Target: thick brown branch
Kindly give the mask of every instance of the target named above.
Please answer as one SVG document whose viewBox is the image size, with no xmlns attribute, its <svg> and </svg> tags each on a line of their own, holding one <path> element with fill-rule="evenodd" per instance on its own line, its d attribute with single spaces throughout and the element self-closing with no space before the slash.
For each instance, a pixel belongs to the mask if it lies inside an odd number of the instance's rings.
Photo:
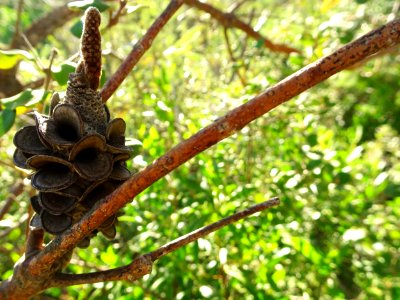
<svg viewBox="0 0 400 300">
<path fill-rule="evenodd" d="M 34 276 L 42 274 L 48 270 L 48 266 L 52 264 L 77 245 L 77 243 L 125 205 L 134 197 L 158 180 L 199 153 L 238 131 L 252 121 L 281 104 L 344 69 L 381 50 L 392 46 L 400 42 L 400 19 L 397 19 L 376 30 L 369 33 L 329 55 L 298 71 L 267 90 L 246 103 L 234 109 L 194 135 L 176 146 L 143 170 L 133 176 L 111 194 L 101 201 L 77 223 L 72 228 L 56 238 L 39 254 L 32 260 L 28 267 L 28 272 Z"/>
<path fill-rule="evenodd" d="M 39 251 L 43 249 L 44 245 L 44 230 L 40 229 L 35 229 L 37 230 L 29 230 L 26 243 L 25 256 L 27 258 L 35 254 Z"/>
<path fill-rule="evenodd" d="M 174 14 L 183 4 L 183 0 L 172 0 L 170 3 L 162 13 L 155 21 L 151 26 L 143 37 L 135 44 L 133 48 L 124 61 L 117 70 L 108 81 L 104 85 L 100 92 L 103 102 L 107 101 L 128 75 L 139 60 L 144 54 L 151 46 L 154 39 L 165 25 L 171 18 Z"/>
<path fill-rule="evenodd" d="M 156 250 L 145 255 L 154 261 L 165 255 L 178 249 L 198 239 L 218 230 L 219 229 L 235 222 L 246 217 L 269 208 L 280 204 L 279 199 L 275 197 L 269 200 L 253 206 L 247 209 L 234 214 L 209 225 L 203 227 L 198 229 L 175 240 L 163 246 Z"/>
<path fill-rule="evenodd" d="M 292 47 L 282 44 L 277 44 L 268 39 L 252 28 L 251 26 L 237 18 L 233 13 L 225 13 L 211 5 L 197 0 L 184 0 L 185 4 L 189 6 L 194 7 L 207 13 L 213 18 L 218 21 L 221 25 L 227 28 L 236 28 L 241 30 L 249 36 L 254 39 L 258 41 L 262 41 L 265 47 L 271 50 L 276 52 L 291 53 L 300 53 L 300 51 Z"/>
</svg>

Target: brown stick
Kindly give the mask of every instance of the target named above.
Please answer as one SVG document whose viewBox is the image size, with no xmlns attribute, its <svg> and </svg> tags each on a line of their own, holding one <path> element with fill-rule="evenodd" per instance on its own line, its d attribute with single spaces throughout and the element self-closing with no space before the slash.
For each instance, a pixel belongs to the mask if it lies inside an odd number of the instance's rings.
<svg viewBox="0 0 400 300">
<path fill-rule="evenodd" d="M 24 4 L 24 0 L 19 0 L 17 6 L 17 16 L 15 25 L 14 29 L 15 28 L 14 34 L 12 39 L 12 43 L 14 43 L 13 41 L 18 38 L 21 32 L 21 16 Z"/>
<path fill-rule="evenodd" d="M 9 190 L 10 195 L 6 199 L 4 204 L 0 210 L 0 220 L 2 220 L 4 216 L 10 209 L 12 204 L 18 195 L 19 196 L 23 191 L 23 189 L 24 185 L 22 180 L 18 180 Z"/>
<path fill-rule="evenodd" d="M 133 262 L 128 265 L 121 267 L 103 271 L 81 274 L 65 274 L 61 273 L 55 274 L 54 278 L 49 281 L 48 287 L 65 287 L 73 285 L 84 284 L 91 284 L 99 282 L 113 281 L 124 280 L 130 281 L 134 281 L 141 278 L 146 275 L 151 273 L 152 267 L 152 261 L 148 258 L 144 256 L 139 256 Z"/>
<path fill-rule="evenodd" d="M 198 229 L 190 233 L 180 237 L 156 250 L 145 255 L 150 258 L 153 262 L 161 257 L 182 247 L 223 227 L 233 223 L 239 220 L 256 213 L 262 211 L 266 209 L 280 204 L 280 200 L 276 197 L 269 200 L 253 206 L 247 209 L 234 214 L 211 224 Z"/>
<path fill-rule="evenodd" d="M 224 28 L 224 36 L 227 49 L 229 55 L 231 60 L 233 63 L 237 63 L 237 61 L 233 53 L 228 34 L 227 28 Z M 244 87 L 247 85 L 246 79 L 242 75 L 240 72 L 239 68 L 235 67 L 233 68 L 234 72 L 238 77 L 241 83 Z"/>
<path fill-rule="evenodd" d="M 109 21 L 107 25 L 107 29 L 108 29 L 118 24 L 119 20 L 119 19 L 122 15 L 125 8 L 127 4 L 127 0 L 120 0 L 118 10 L 113 14 L 110 13 L 110 16 Z"/>
<path fill-rule="evenodd" d="M 162 246 L 158 249 L 137 258 L 133 262 L 126 266 L 104 271 L 81 274 L 55 274 L 49 285 L 50 286 L 64 287 L 73 285 L 122 280 L 134 281 L 151 272 L 152 267 L 152 263 L 161 257 L 182 247 L 221 228 L 237 221 L 251 215 L 277 205 L 280 203 L 279 198 L 273 198 L 269 200 L 253 206 L 245 210 L 239 212 L 206 226 L 191 232 L 168 243 Z"/>
<path fill-rule="evenodd" d="M 367 34 L 329 55 L 307 66 L 283 80 L 248 102 L 234 109 L 194 135 L 176 146 L 143 170 L 134 175 L 111 194 L 101 201 L 77 223 L 70 229 L 56 238 L 39 254 L 32 260 L 28 267 L 28 272 L 34 276 L 38 276 L 46 271 L 54 262 L 76 246 L 83 238 L 126 204 L 134 197 L 158 180 L 199 153 L 238 131 L 252 121 L 286 101 L 344 69 L 371 55 L 400 42 L 400 19 L 397 19 Z"/>
<path fill-rule="evenodd" d="M 192 7 L 195 7 L 200 10 L 207 12 L 213 18 L 219 22 L 223 26 L 227 28 L 236 28 L 241 30 L 254 39 L 258 41 L 263 41 L 265 47 L 271 50 L 277 52 L 288 53 L 300 53 L 300 51 L 292 47 L 282 44 L 277 44 L 266 38 L 258 32 L 254 30 L 251 26 L 237 18 L 233 13 L 225 13 L 221 11 L 209 4 L 196 0 L 184 0 L 185 4 Z"/>
<path fill-rule="evenodd" d="M 166 8 L 162 13 L 155 21 L 151 26 L 146 33 L 135 45 L 124 61 L 117 70 L 108 81 L 104 85 L 100 92 L 103 102 L 107 101 L 128 75 L 139 60 L 143 55 L 151 46 L 154 39 L 165 25 L 179 8 L 183 5 L 183 0 L 172 0 Z"/>
</svg>

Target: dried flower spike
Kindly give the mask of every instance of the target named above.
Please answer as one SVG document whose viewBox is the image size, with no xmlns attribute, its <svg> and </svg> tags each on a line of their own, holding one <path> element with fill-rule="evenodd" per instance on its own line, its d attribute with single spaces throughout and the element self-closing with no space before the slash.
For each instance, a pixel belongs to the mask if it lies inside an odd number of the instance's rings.
<svg viewBox="0 0 400 300">
<path fill-rule="evenodd" d="M 83 32 L 81 39 L 81 58 L 75 73 L 70 73 L 66 96 L 62 102 L 74 106 L 80 113 L 83 119 L 86 133 L 93 132 L 104 134 L 108 118 L 107 111 L 97 90 L 99 83 L 101 72 L 101 38 L 99 28 L 101 20 L 99 11 L 95 7 L 90 7 L 85 12 Z"/>
<path fill-rule="evenodd" d="M 100 79 L 101 73 L 101 37 L 100 33 L 99 28 L 101 21 L 101 16 L 99 11 L 95 7 L 91 7 L 86 10 L 84 18 L 84 23 L 83 30 L 81 38 L 81 61 L 77 69 L 77 73 L 84 73 L 88 82 L 90 88 L 96 91 L 99 86 Z"/>
</svg>

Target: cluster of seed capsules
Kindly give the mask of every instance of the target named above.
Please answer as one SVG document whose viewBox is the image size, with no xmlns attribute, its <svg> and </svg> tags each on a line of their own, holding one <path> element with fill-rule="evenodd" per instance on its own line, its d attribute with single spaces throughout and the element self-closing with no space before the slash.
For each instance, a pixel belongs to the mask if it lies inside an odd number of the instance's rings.
<svg viewBox="0 0 400 300">
<path fill-rule="evenodd" d="M 17 132 L 14 138 L 16 149 L 13 157 L 15 165 L 21 168 L 34 170 L 30 177 L 32 186 L 39 191 L 38 195 L 31 198 L 31 203 L 35 213 L 30 224 L 33 228 L 41 228 L 54 235 L 59 235 L 81 219 L 97 202 L 112 192 L 131 175 L 126 166 L 126 162 L 131 156 L 130 148 L 125 145 L 125 135 L 126 125 L 123 119 L 119 118 L 110 120 L 110 114 L 97 90 L 101 71 L 101 59 L 100 36 L 98 29 L 100 22 L 100 14 L 96 8 L 90 8 L 86 11 L 84 29 L 81 41 L 81 60 L 77 67 L 75 72 L 70 74 L 65 98 L 61 99 L 57 93 L 53 95 L 51 102 L 49 116 L 34 112 L 35 125 L 24 127 Z M 103 223 L 100 227 L 82 241 L 78 246 L 87 247 L 90 243 L 90 239 L 99 231 L 111 240 L 115 237 L 117 216 L 114 215 Z"/>
<path fill-rule="evenodd" d="M 63 102 L 52 107 L 49 117 L 35 112 L 35 119 L 36 125 L 24 127 L 17 132 L 14 138 L 16 149 L 14 156 L 14 162 L 18 167 L 34 170 L 30 177 L 32 186 L 39 191 L 39 194 L 31 199 L 31 203 L 36 213 L 31 222 L 32 227 L 40 227 L 52 234 L 60 234 L 81 218 L 96 202 L 112 192 L 125 180 L 130 177 L 130 173 L 126 166 L 126 160 L 130 158 L 130 149 L 126 147 L 124 134 L 126 126 L 124 121 L 120 117 L 104 123 L 104 132 L 93 130 L 85 130 L 86 124 L 80 113 L 69 102 Z M 117 216 L 113 216 L 98 229 L 108 238 L 114 238 L 116 233 L 115 224 Z M 79 244 L 83 247 L 88 246 L 90 236 Z M 55 95 L 53 99 L 59 97 Z"/>
</svg>

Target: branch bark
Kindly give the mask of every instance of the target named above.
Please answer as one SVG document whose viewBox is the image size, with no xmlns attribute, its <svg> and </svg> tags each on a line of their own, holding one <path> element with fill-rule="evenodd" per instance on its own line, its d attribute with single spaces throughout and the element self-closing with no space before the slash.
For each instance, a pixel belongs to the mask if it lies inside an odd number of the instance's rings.
<svg viewBox="0 0 400 300">
<path fill-rule="evenodd" d="M 55 274 L 54 279 L 50 280 L 47 287 L 65 287 L 73 285 L 84 284 L 91 284 L 100 282 L 124 280 L 129 281 L 134 281 L 141 278 L 146 275 L 151 273 L 152 267 L 153 262 L 149 258 L 145 256 L 139 256 L 129 264 L 125 266 L 104 271 L 95 272 L 82 274 L 62 274 L 64 273 Z"/>
<path fill-rule="evenodd" d="M 28 272 L 34 276 L 38 276 L 49 270 L 49 266 L 77 245 L 82 239 L 125 205 L 130 202 L 133 198 L 155 182 L 201 152 L 242 129 L 247 124 L 281 104 L 287 101 L 342 70 L 381 50 L 392 46 L 400 42 L 400 19 L 397 19 L 367 34 L 329 55 L 314 62 L 288 77 L 246 103 L 232 110 L 188 139 L 174 147 L 143 170 L 134 175 L 111 194 L 102 200 L 77 223 L 61 235 L 55 238 L 46 248 L 33 258 L 28 267 Z"/>
<path fill-rule="evenodd" d="M 136 43 L 131 51 L 123 62 L 109 80 L 104 85 L 100 92 L 103 102 L 106 102 L 120 85 L 147 50 L 150 48 L 154 39 L 165 25 L 171 18 L 174 14 L 183 4 L 183 0 L 172 0 L 166 8 L 151 26 L 143 37 Z"/>
<path fill-rule="evenodd" d="M 275 52 L 280 52 L 288 54 L 293 53 L 300 53 L 300 51 L 292 47 L 282 44 L 273 43 L 273 42 L 256 31 L 248 24 L 244 22 L 238 18 L 232 13 L 225 13 L 211 5 L 197 0 L 184 0 L 185 4 L 189 6 L 194 7 L 207 13 L 225 28 L 235 28 L 243 31 L 250 37 L 258 41 L 262 41 L 265 47 Z"/>
</svg>

